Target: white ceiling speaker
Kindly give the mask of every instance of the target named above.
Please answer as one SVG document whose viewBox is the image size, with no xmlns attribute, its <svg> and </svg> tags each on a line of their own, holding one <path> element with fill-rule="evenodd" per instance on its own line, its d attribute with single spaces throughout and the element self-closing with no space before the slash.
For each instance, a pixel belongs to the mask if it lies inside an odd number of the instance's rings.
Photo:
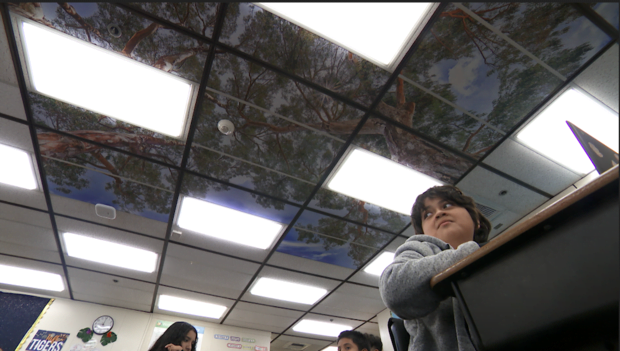
<svg viewBox="0 0 620 351">
<path fill-rule="evenodd" d="M 233 123 L 229 120 L 225 119 L 219 121 L 217 126 L 219 131 L 225 135 L 229 135 L 233 133 L 235 128 Z"/>
<path fill-rule="evenodd" d="M 97 215 L 98 216 L 103 218 L 110 219 L 112 220 L 116 218 L 116 212 L 115 208 L 107 205 L 101 204 L 96 204 L 95 207 L 95 211 Z"/>
</svg>

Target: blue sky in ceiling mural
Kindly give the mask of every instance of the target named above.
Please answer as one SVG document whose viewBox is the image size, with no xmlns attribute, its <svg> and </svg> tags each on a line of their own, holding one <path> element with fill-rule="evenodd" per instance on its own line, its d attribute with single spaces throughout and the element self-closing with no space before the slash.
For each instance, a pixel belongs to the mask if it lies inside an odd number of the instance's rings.
<svg viewBox="0 0 620 351">
<path fill-rule="evenodd" d="M 144 185 L 123 180 L 125 189 L 121 191 L 116 186 L 115 179 L 110 175 L 44 158 L 44 164 L 46 171 L 46 177 L 51 193 L 57 195 L 89 203 L 94 205 L 99 203 L 111 206 L 117 210 L 164 222 L 168 222 L 172 193 L 149 187 Z M 56 177 L 54 169 L 62 168 L 64 173 L 62 177 Z M 150 195 L 152 199 L 144 200 L 144 196 Z M 61 208 L 55 210 L 62 212 Z M 156 197 L 159 201 L 153 201 Z M 63 179 L 62 183 L 59 179 Z"/>
</svg>

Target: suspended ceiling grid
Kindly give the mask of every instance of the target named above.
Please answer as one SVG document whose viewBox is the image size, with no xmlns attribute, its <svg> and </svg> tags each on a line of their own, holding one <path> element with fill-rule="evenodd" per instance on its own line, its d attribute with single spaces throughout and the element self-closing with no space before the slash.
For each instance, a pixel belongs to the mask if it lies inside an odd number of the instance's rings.
<svg viewBox="0 0 620 351">
<path fill-rule="evenodd" d="M 217 323 L 273 332 L 272 347 L 277 350 L 286 340 L 310 344 L 311 351 L 333 344 L 333 338 L 293 332 L 292 327 L 304 317 L 344 324 L 379 335 L 376 315 L 385 309 L 377 290 L 377 278 L 362 271 L 365 265 L 383 251 L 393 251 L 413 232 L 406 216 L 330 191 L 322 185 L 349 148 L 361 147 L 460 188 L 490 210 L 494 236 L 584 176 L 563 167 L 520 144 L 512 135 L 560 92 L 576 84 L 587 90 L 592 79 L 583 78 L 594 62 L 615 61 L 617 86 L 618 4 L 604 3 L 577 5 L 554 3 L 442 3 L 394 72 L 388 72 L 343 49 L 249 3 L 91 3 L 2 4 L 4 26 L 0 91 L 0 142 L 34 153 L 43 190 L 28 191 L 0 185 L 0 262 L 58 273 L 64 277 L 67 289 L 54 296 L 149 312 L 170 313 L 157 309 L 157 296 L 164 293 L 228 306 L 228 310 Z M 174 139 L 28 91 L 11 15 L 21 16 L 197 83 L 198 95 L 186 140 Z M 177 203 L 181 196 L 195 197 L 287 224 L 286 231 L 269 250 L 257 250 L 184 231 L 176 226 Z M 67 256 L 59 235 L 65 232 L 77 232 L 154 251 L 161 257 L 157 271 L 148 274 L 102 265 Z M 330 292 L 312 307 L 250 295 L 249 289 L 259 277 L 272 277 L 322 287 Z M 117 218 L 111 221 L 94 215 L 97 202 L 117 208 Z M 238 129 L 231 137 L 219 133 L 216 124 L 220 119 L 230 119 Z M 107 31 L 107 24 L 116 23 L 123 33 L 117 39 Z M 599 97 L 617 112 L 617 99 Z"/>
</svg>

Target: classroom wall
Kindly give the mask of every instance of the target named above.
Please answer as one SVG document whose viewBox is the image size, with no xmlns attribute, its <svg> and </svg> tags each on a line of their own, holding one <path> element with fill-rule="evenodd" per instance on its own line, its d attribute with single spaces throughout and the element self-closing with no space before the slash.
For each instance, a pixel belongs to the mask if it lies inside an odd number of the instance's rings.
<svg viewBox="0 0 620 351">
<path fill-rule="evenodd" d="M 44 330 L 71 334 L 61 351 L 148 351 L 157 321 L 175 322 L 181 320 L 188 322 L 195 326 L 204 328 L 200 351 L 270 351 L 271 332 L 267 332 L 229 326 L 225 326 L 196 319 L 159 314 L 155 314 L 59 298 L 57 297 L 19 350 L 24 351 L 32 340 L 37 330 Z M 92 322 L 101 315 L 110 315 L 114 320 L 113 332 L 119 337 L 116 342 L 103 346 L 99 343 L 101 336 L 95 335 L 87 345 L 76 336 L 80 329 L 88 327 L 92 328 Z M 16 293 L 15 291 L 5 291 Z"/>
</svg>

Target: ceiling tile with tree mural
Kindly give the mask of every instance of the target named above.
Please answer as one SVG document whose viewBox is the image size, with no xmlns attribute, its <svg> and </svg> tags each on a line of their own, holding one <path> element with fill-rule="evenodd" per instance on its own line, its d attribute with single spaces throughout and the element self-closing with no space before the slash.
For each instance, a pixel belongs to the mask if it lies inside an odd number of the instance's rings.
<svg viewBox="0 0 620 351">
<path fill-rule="evenodd" d="M 230 34 L 223 34 L 220 40 L 233 47 L 280 68 L 321 86 L 335 93 L 360 103 L 366 106 L 370 105 L 389 77 L 389 73 L 343 48 L 328 41 L 251 3 L 229 4 L 235 10 L 227 12 L 225 28 L 236 27 Z"/>
<path fill-rule="evenodd" d="M 476 117 L 488 122 L 503 132 L 507 132 L 551 92 L 555 88 L 563 82 L 527 55 L 511 45 L 501 37 L 475 20 L 461 9 L 451 4 L 442 13 L 402 71 L 402 75 L 421 87 L 431 91 Z M 494 16 L 503 11 L 509 11 L 510 7 L 504 5 L 491 9 L 495 12 L 483 12 L 485 16 Z"/>
<path fill-rule="evenodd" d="M 196 40 L 128 11 L 110 3 L 41 3 L 39 8 L 25 4 L 11 4 L 11 10 L 15 13 L 103 48 L 113 51 L 142 63 L 165 71 L 194 82 L 199 82 L 201 77 L 209 46 Z M 108 25 L 115 25 L 120 31 L 120 36 L 112 35 L 108 30 Z"/>
<path fill-rule="evenodd" d="M 253 163 L 274 171 L 314 184 L 318 181 L 326 169 L 331 163 L 337 152 L 343 145 L 344 141 L 320 131 L 311 129 L 305 124 L 295 123 L 274 115 L 227 98 L 217 99 L 207 92 L 208 100 L 204 104 L 199 117 L 193 145 L 196 154 L 205 150 L 210 150 Z M 235 132 L 228 136 L 221 133 L 217 128 L 218 122 L 223 119 L 230 120 L 235 126 Z M 192 168 L 203 173 L 203 168 L 213 166 L 193 161 Z"/>
<path fill-rule="evenodd" d="M 470 3 L 469 8 L 489 23 L 554 69 L 566 76 L 570 75 L 608 43 L 612 39 L 568 3 L 554 2 L 490 3 Z M 595 5 L 592 3 L 587 6 Z"/>
<path fill-rule="evenodd" d="M 127 4 L 142 10 L 156 17 L 184 27 L 205 37 L 211 38 L 216 21 L 217 8 L 218 2 L 201 2 L 197 3 L 173 2 L 164 2 L 144 3 L 136 2 Z M 230 31 L 224 26 L 223 33 Z M 228 11 L 234 11 L 230 7 Z"/>
</svg>

